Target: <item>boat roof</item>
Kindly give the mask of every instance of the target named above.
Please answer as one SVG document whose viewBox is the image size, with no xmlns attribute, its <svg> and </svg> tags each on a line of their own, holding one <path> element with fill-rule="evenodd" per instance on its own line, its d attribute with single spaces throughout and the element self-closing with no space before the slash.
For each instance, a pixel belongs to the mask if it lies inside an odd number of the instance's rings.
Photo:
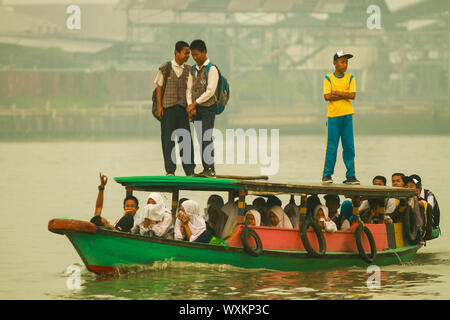
<svg viewBox="0 0 450 320">
<path fill-rule="evenodd" d="M 140 191 L 148 191 L 171 192 L 175 190 L 212 191 L 245 191 L 249 195 L 259 195 L 261 196 L 286 194 L 295 195 L 330 194 L 337 195 L 358 195 L 364 197 L 384 197 L 401 198 L 414 196 L 416 189 L 367 185 L 325 184 L 291 184 L 244 180 L 240 179 L 209 178 L 201 177 L 171 176 L 135 176 L 133 177 L 117 177 L 113 180 L 126 187 L 131 187 L 135 190 Z"/>
</svg>

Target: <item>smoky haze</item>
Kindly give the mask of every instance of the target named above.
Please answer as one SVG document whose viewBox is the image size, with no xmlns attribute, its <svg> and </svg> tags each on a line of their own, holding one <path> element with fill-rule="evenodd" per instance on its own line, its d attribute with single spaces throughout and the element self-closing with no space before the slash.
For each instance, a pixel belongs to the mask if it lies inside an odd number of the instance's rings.
<svg viewBox="0 0 450 320">
<path fill-rule="evenodd" d="M 4 1 L 0 2 L 0 139 L 81 138 L 145 137 L 159 134 L 159 124 L 151 115 L 151 98 L 156 72 L 163 63 L 173 58 L 174 46 L 178 40 L 191 41 L 199 38 L 206 42 L 209 57 L 230 83 L 231 97 L 224 113 L 217 117 L 217 128 L 280 128 L 280 134 L 323 134 L 326 115 L 326 105 L 322 90 L 324 75 L 334 71 L 332 59 L 335 52 L 343 50 L 354 55 L 347 70 L 356 77 L 357 96 L 354 102 L 356 131 L 361 134 L 400 134 L 415 133 L 450 134 L 449 80 L 448 67 L 449 58 L 448 45 L 449 32 L 447 0 L 373 0 L 369 1 L 287 0 L 212 0 L 32 1 Z"/>
</svg>

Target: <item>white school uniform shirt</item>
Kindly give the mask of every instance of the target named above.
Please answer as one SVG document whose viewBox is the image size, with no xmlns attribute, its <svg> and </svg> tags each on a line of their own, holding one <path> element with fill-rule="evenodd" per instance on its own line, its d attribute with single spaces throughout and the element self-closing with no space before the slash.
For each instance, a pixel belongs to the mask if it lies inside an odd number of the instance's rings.
<svg viewBox="0 0 450 320">
<path fill-rule="evenodd" d="M 433 196 L 429 195 L 427 199 L 425 199 L 425 194 L 424 188 L 421 188 L 420 197 L 420 198 L 424 199 L 433 207 L 434 207 L 434 200 Z"/>
<path fill-rule="evenodd" d="M 196 102 L 200 105 L 208 100 L 215 94 L 217 87 L 219 79 L 219 72 L 215 66 L 211 66 L 208 73 L 208 79 L 207 83 L 208 83 L 206 90 L 201 96 L 196 99 Z M 192 90 L 193 80 L 191 72 L 188 78 L 186 94 L 187 103 L 188 105 L 192 104 Z M 200 69 L 196 64 L 193 69 L 197 76 L 197 74 Z M 206 66 L 211 62 L 208 58 L 202 66 Z"/>
<path fill-rule="evenodd" d="M 171 67 L 172 69 L 175 73 L 178 78 L 180 77 L 183 72 L 185 65 L 184 64 L 180 65 L 178 65 L 174 58 L 171 62 Z M 162 70 L 159 70 L 155 79 L 154 82 L 157 86 L 163 87 L 164 83 L 164 77 L 161 71 Z"/>
</svg>

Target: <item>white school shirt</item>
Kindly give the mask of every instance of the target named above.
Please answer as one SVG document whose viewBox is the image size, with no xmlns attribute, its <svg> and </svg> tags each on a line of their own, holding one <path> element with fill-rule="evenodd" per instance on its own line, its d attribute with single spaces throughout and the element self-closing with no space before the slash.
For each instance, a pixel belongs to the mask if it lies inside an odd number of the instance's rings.
<svg viewBox="0 0 450 320">
<path fill-rule="evenodd" d="M 179 78 L 183 72 L 185 66 L 182 64 L 181 66 L 177 64 L 177 63 L 174 58 L 171 62 L 171 66 L 177 77 Z M 164 77 L 161 71 L 162 70 L 159 70 L 155 79 L 154 82 L 157 86 L 163 87 L 164 83 Z"/>
<path fill-rule="evenodd" d="M 429 195 L 427 199 L 425 199 L 425 194 L 424 188 L 421 188 L 420 197 L 420 198 L 424 199 L 433 207 L 434 207 L 434 200 L 433 196 Z"/>
<path fill-rule="evenodd" d="M 215 66 L 211 66 L 208 73 L 208 79 L 207 83 L 208 83 L 206 90 L 201 96 L 196 99 L 196 102 L 200 105 L 208 100 L 215 94 L 217 87 L 219 79 L 219 72 Z M 188 105 L 192 104 L 192 87 L 193 83 L 192 74 L 190 73 L 188 78 L 186 94 L 187 103 Z M 197 72 L 201 69 L 196 65 L 192 68 L 194 68 L 194 72 Z M 202 66 L 206 66 L 211 62 L 208 58 Z"/>
</svg>

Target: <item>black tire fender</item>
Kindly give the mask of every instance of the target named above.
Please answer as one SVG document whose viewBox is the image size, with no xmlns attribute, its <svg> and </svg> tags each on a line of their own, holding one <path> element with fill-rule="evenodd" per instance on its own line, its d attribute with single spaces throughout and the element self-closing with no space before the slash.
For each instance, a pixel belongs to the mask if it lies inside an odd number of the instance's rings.
<svg viewBox="0 0 450 320">
<path fill-rule="evenodd" d="M 248 227 L 245 227 L 242 231 L 240 235 L 240 238 L 243 245 L 244 251 L 250 255 L 256 257 L 262 254 L 263 250 L 263 248 L 261 240 L 256 231 Z M 248 237 L 253 237 L 256 243 L 256 248 L 251 247 L 248 242 Z"/>
<path fill-rule="evenodd" d="M 301 225 L 300 230 L 300 234 L 301 240 L 309 256 L 314 257 L 321 257 L 325 256 L 326 252 L 326 241 L 321 228 L 315 221 L 309 220 L 305 220 Z M 319 251 L 315 250 L 311 245 L 307 236 L 307 231 L 309 227 L 312 227 L 314 232 L 316 235 L 319 242 Z"/>
<path fill-rule="evenodd" d="M 359 225 L 355 231 L 355 237 L 356 243 L 360 257 L 365 261 L 368 263 L 373 263 L 375 260 L 377 252 L 375 239 L 374 238 L 369 228 L 368 228 L 362 224 L 359 224 Z M 371 250 L 371 251 L 370 255 L 367 254 L 364 249 L 362 245 L 362 241 L 361 236 L 362 236 L 362 232 L 364 232 L 368 238 Z"/>
</svg>

